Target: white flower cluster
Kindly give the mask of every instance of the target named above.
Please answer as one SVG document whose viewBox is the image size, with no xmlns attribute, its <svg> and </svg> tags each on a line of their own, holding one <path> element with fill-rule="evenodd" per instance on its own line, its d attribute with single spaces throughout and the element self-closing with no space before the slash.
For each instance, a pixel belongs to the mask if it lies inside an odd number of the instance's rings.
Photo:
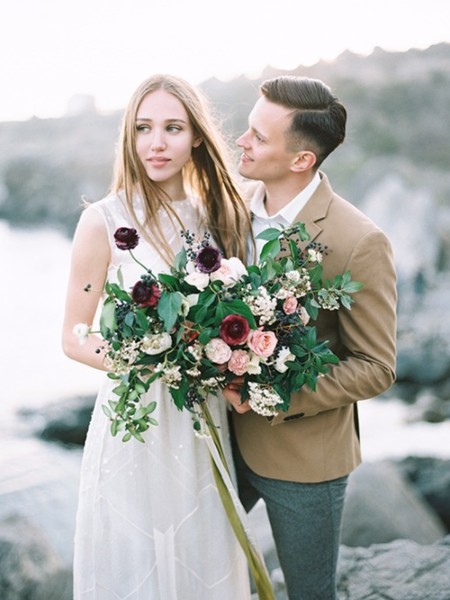
<svg viewBox="0 0 450 600">
<path fill-rule="evenodd" d="M 337 294 L 333 291 L 325 290 L 321 290 L 318 295 L 318 300 L 322 308 L 326 310 L 339 310 L 339 298 Z"/>
<path fill-rule="evenodd" d="M 312 248 L 311 248 L 309 249 L 308 250 L 308 259 L 310 262 L 314 262 L 321 263 L 323 257 L 322 253 Z"/>
<path fill-rule="evenodd" d="M 274 391 L 272 389 L 255 382 L 249 382 L 248 386 L 249 388 L 249 405 L 255 412 L 264 416 L 275 416 L 279 413 L 276 409 L 277 405 L 282 403 L 280 396 Z"/>
<path fill-rule="evenodd" d="M 123 343 L 118 350 L 114 352 L 113 356 L 107 354 L 104 360 L 104 366 L 110 371 L 119 374 L 127 374 L 138 357 L 140 349 L 141 343 L 139 340 L 131 339 L 125 343 Z"/>
<path fill-rule="evenodd" d="M 198 361 L 202 358 L 203 352 L 203 345 L 198 342 L 194 342 L 194 343 L 187 347 L 187 351 L 194 359 Z"/>
<path fill-rule="evenodd" d="M 213 377 L 202 381 L 202 385 L 207 389 L 214 389 L 219 387 L 220 383 L 224 380 L 224 376 L 220 376 L 216 377 Z"/>
<path fill-rule="evenodd" d="M 170 387 L 177 389 L 179 388 L 179 383 L 182 379 L 182 375 L 180 372 L 180 366 L 176 365 L 172 363 L 158 363 L 155 369 L 156 372 L 162 373 L 161 377 L 161 381 L 166 384 Z"/>
<path fill-rule="evenodd" d="M 252 295 L 250 294 L 243 299 L 248 305 L 253 315 L 258 316 L 260 325 L 274 322 L 275 318 L 275 311 L 277 302 L 276 298 L 271 297 L 269 293 L 265 287 L 261 286 L 258 289 L 258 295 Z"/>
<path fill-rule="evenodd" d="M 311 289 L 311 283 L 308 270 L 303 268 L 299 270 L 294 270 L 286 272 L 281 279 L 281 283 L 282 287 L 276 292 L 276 297 L 282 300 L 294 296 L 298 298 L 305 296 Z"/>
</svg>

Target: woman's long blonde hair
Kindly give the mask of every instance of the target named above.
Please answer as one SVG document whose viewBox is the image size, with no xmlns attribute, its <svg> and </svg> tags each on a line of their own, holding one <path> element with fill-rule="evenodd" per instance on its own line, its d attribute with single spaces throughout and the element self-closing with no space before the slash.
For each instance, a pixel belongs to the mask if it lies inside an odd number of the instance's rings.
<svg viewBox="0 0 450 600">
<path fill-rule="evenodd" d="M 187 111 L 195 136 L 202 137 L 202 144 L 193 148 L 191 158 L 182 171 L 185 183 L 202 204 L 206 218 L 206 226 L 227 257 L 237 256 L 245 262 L 247 233 L 251 230 L 249 211 L 231 174 L 232 167 L 231 154 L 226 144 L 222 133 L 215 121 L 207 100 L 201 93 L 183 79 L 169 75 L 159 74 L 148 79 L 141 84 L 131 98 L 123 118 L 111 191 L 117 193 L 123 190 L 128 209 L 136 223 L 138 222 L 133 205 L 133 197 L 137 192 L 143 197 L 145 221 L 138 224 L 146 238 L 168 263 L 173 257 L 171 249 L 163 236 L 157 212 L 162 206 L 182 229 L 182 224 L 171 206 L 171 200 L 158 185 L 149 178 L 136 152 L 136 118 L 138 109 L 144 97 L 148 94 L 162 89 L 179 99 Z"/>
</svg>

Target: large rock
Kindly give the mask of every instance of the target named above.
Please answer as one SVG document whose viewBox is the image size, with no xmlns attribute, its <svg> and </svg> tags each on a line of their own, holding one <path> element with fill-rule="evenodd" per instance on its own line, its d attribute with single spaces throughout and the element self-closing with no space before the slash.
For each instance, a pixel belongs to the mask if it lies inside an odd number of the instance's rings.
<svg viewBox="0 0 450 600">
<path fill-rule="evenodd" d="M 95 397 L 89 396 L 82 396 L 66 399 L 37 409 L 29 410 L 22 410 L 20 414 L 28 418 L 37 435 L 45 440 L 58 442 L 66 444 L 72 444 L 83 446 L 85 442 L 86 436 L 94 405 Z"/>
<path fill-rule="evenodd" d="M 448 532 L 450 532 L 450 460 L 446 460 L 432 457 L 407 457 L 397 463 L 404 476 L 422 496 L 432 508 L 442 521 Z"/>
<path fill-rule="evenodd" d="M 71 600 L 72 579 L 70 571 L 64 565 L 62 560 L 54 550 L 41 530 L 23 517 L 14 515 L 0 522 L 0 597 L 4 600 Z"/>
<path fill-rule="evenodd" d="M 375 543 L 384 543 L 401 538 L 410 539 L 422 544 L 430 544 L 445 536 L 447 532 L 442 523 L 427 503 L 401 474 L 399 469 L 391 462 L 384 461 L 377 463 L 363 463 L 350 475 L 343 515 L 342 543 L 347 546 L 355 547 L 359 546 L 367 547 Z"/>
<path fill-rule="evenodd" d="M 338 569 L 338 600 L 450 600 L 450 535 L 435 544 L 424 546 L 410 540 L 397 540 L 387 544 L 376 544 L 366 548 L 355 548 L 341 547 Z"/>
</svg>

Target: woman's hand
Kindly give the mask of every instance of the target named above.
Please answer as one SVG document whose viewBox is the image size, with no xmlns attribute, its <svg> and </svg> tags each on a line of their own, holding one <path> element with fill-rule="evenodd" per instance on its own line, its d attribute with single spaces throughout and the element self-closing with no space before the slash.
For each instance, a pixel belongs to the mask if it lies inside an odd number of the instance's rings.
<svg viewBox="0 0 450 600">
<path fill-rule="evenodd" d="M 242 377 L 237 377 L 230 382 L 223 390 L 223 395 L 226 400 L 231 404 L 237 413 L 243 414 L 251 410 L 248 400 L 243 402 L 241 396 L 241 391 L 244 380 Z"/>
</svg>

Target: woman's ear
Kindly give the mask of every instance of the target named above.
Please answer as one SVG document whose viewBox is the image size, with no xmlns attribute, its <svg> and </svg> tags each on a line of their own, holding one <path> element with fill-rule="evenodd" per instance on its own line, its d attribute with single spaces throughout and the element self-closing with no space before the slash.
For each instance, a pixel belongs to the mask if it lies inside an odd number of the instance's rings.
<svg viewBox="0 0 450 600">
<path fill-rule="evenodd" d="M 315 153 L 311 151 L 306 150 L 298 153 L 291 165 L 291 171 L 296 173 L 303 172 L 309 170 L 313 168 L 317 160 Z"/>
<path fill-rule="evenodd" d="M 196 136 L 194 139 L 192 146 L 194 148 L 196 148 L 200 146 L 203 141 L 202 137 L 200 136 Z"/>
</svg>

